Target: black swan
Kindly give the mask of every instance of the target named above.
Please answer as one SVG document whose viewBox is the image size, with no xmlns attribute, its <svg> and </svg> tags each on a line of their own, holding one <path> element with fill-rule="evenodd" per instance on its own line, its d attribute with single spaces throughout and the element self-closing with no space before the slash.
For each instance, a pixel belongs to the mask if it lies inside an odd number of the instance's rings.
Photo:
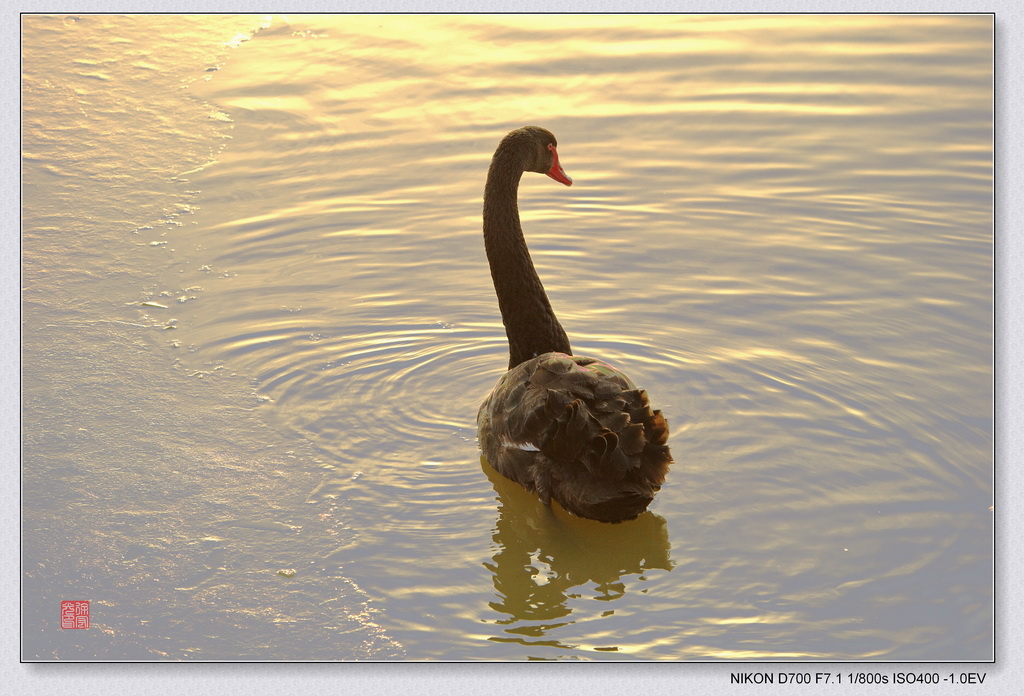
<svg viewBox="0 0 1024 696">
<path fill-rule="evenodd" d="M 484 194 L 483 229 L 486 252 L 509 344 L 509 368 L 483 402 L 478 414 L 479 442 L 487 462 L 502 475 L 537 493 L 546 505 L 553 499 L 572 514 L 604 522 L 619 522 L 634 518 L 646 509 L 661 486 L 672 459 L 667 445 L 668 425 L 659 411 L 650 408 L 647 394 L 620 371 L 600 360 L 572 355 L 570 343 L 552 308 L 531 260 L 519 219 L 517 198 L 519 182 L 524 171 L 543 173 L 568 186 L 573 183 L 560 166 L 553 134 L 542 128 L 529 126 L 512 131 L 500 142 L 490 165 Z"/>
</svg>

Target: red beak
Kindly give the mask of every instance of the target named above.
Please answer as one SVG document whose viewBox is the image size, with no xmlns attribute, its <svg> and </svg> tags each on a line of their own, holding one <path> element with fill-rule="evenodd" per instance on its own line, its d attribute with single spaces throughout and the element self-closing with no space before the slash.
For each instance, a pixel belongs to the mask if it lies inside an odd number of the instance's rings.
<svg viewBox="0 0 1024 696">
<path fill-rule="evenodd" d="M 546 174 L 553 179 L 567 186 L 572 186 L 572 180 L 564 171 L 560 165 L 556 148 L 554 145 L 549 144 L 548 149 L 552 152 L 553 158 L 553 164 Z"/>
</svg>

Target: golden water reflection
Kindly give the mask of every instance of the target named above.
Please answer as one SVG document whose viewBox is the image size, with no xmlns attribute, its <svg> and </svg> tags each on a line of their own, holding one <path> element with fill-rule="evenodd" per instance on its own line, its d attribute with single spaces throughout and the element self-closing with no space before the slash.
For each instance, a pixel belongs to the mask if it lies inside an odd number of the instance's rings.
<svg viewBox="0 0 1024 696">
<path fill-rule="evenodd" d="M 535 495 L 497 473 L 482 457 L 481 466 L 498 495 L 498 515 L 492 539 L 498 550 L 491 560 L 483 564 L 492 574 L 497 597 L 489 606 L 505 617 L 497 621 L 508 636 L 491 636 L 489 640 L 568 648 L 555 640 L 541 640 L 551 631 L 574 622 L 572 602 L 588 595 L 587 584 L 591 599 L 607 603 L 599 612 L 602 617 L 614 614 L 616 601 L 626 595 L 629 576 L 637 576 L 640 581 L 646 580 L 645 573 L 653 569 L 669 571 L 673 568 L 667 527 L 664 519 L 648 510 L 633 520 L 616 524 L 608 524 L 569 515 L 555 503 L 549 509 Z M 597 646 L 594 650 L 617 650 L 617 646 Z"/>
<path fill-rule="evenodd" d="M 302 15 L 289 18 L 94 15 L 74 19 L 28 17 L 23 26 L 24 263 L 31 456 L 49 458 L 26 486 L 26 506 L 49 510 L 69 466 L 108 491 L 143 491 L 183 512 L 171 559 L 187 563 L 207 554 L 210 520 L 269 519 L 301 532 L 218 524 L 240 584 L 217 584 L 216 606 L 256 617 L 262 596 L 278 605 L 229 644 L 220 640 L 236 626 L 228 612 L 216 640 L 186 629 L 204 620 L 202 606 L 139 585 L 115 598 L 127 627 L 145 606 L 161 605 L 146 638 L 114 655 L 135 657 L 157 644 L 174 659 L 382 657 L 403 648 L 408 659 L 518 659 L 554 645 L 562 658 L 715 659 L 968 657 L 990 654 L 992 17 L 983 16 L 647 15 Z M 617 527 L 574 519 L 476 465 L 475 412 L 508 360 L 480 237 L 480 196 L 490 155 L 503 133 L 528 122 L 553 129 L 576 185 L 563 191 L 529 176 L 522 183 L 523 222 L 539 273 L 576 349 L 616 363 L 647 388 L 671 421 L 681 461 L 651 514 Z M 118 556 L 124 541 L 163 549 L 169 542 L 157 528 L 86 514 L 77 523 L 56 507 L 26 531 L 28 552 L 101 535 L 108 547 L 85 562 L 105 591 L 116 585 L 95 560 Z M 192 477 L 194 492 L 161 468 L 139 466 L 139 448 L 82 447 L 72 435 L 146 445 Z M 341 617 L 361 612 L 366 595 L 382 630 L 339 641 L 336 619 L 309 612 L 311 598 Z M 69 566 L 34 578 L 30 605 L 44 616 L 56 583 L 81 581 Z M 311 560 L 326 569 L 283 584 L 276 571 Z M 34 621 L 32 654 L 50 654 L 53 633 Z M 275 615 L 303 617 L 285 640 Z M 228 473 L 207 450 L 239 457 Z M 274 491 L 251 483 L 249 470 L 279 485 Z M 92 416 L 75 411 L 81 402 L 105 405 Z M 76 337 L 73 351 L 52 340 L 56 334 Z"/>
</svg>

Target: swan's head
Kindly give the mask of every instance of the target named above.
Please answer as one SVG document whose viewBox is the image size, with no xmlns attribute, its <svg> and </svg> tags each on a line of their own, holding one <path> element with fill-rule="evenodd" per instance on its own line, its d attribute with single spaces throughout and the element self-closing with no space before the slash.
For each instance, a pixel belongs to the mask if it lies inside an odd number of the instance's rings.
<svg viewBox="0 0 1024 696">
<path fill-rule="evenodd" d="M 554 135 L 546 129 L 534 126 L 528 126 L 509 132 L 504 141 L 521 149 L 525 158 L 525 170 L 542 173 L 567 186 L 572 186 L 572 180 L 561 167 L 557 152 L 557 142 Z"/>
</svg>

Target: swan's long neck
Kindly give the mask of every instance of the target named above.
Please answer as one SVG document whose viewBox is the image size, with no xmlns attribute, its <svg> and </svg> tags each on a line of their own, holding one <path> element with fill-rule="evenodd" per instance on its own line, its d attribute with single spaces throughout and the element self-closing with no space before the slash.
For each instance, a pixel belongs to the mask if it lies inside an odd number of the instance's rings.
<svg viewBox="0 0 1024 696">
<path fill-rule="evenodd" d="M 512 155 L 499 149 L 491 163 L 485 188 L 483 218 L 485 247 L 504 325 L 509 343 L 510 356 L 509 369 L 542 353 L 554 351 L 571 354 L 571 348 L 565 332 L 555 316 L 542 284 L 536 272 L 524 238 L 519 217 L 517 200 L 519 181 L 525 168 Z"/>
</svg>

